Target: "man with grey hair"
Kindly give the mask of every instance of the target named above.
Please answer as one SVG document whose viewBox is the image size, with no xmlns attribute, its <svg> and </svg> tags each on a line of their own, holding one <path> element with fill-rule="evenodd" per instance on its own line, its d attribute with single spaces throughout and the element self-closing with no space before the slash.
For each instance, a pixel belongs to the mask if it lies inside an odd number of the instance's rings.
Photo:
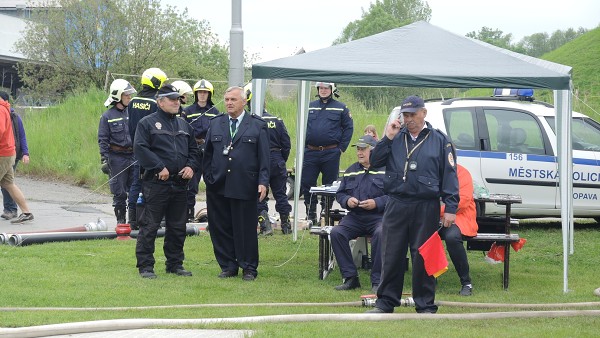
<svg viewBox="0 0 600 338">
<path fill-rule="evenodd" d="M 354 263 L 348 241 L 358 237 L 367 236 L 371 237 L 372 264 L 370 281 L 372 290 L 376 292 L 380 282 L 381 267 L 380 250 L 379 246 L 381 233 L 381 227 L 383 215 L 388 198 L 383 191 L 383 184 L 385 169 L 372 167 L 369 160 L 371 150 L 377 143 L 374 137 L 364 134 L 355 145 L 358 161 L 351 165 L 345 172 L 335 198 L 341 206 L 349 210 L 348 214 L 341 219 L 340 223 L 331 230 L 331 244 L 343 278 L 343 284 L 336 286 L 335 290 L 351 290 L 361 287 L 358 275 L 358 271 Z"/>
<path fill-rule="evenodd" d="M 269 174 L 270 157 L 267 124 L 261 117 L 247 113 L 244 109 L 246 102 L 246 96 L 243 87 L 230 87 L 225 91 L 224 100 L 227 113 L 212 118 L 206 138 L 203 162 L 203 169 L 206 186 L 208 220 L 215 257 L 221 269 L 220 278 L 236 277 L 241 267 L 244 281 L 253 281 L 258 273 L 259 258 L 257 232 L 257 200 L 263 200 L 266 196 Z"/>
</svg>

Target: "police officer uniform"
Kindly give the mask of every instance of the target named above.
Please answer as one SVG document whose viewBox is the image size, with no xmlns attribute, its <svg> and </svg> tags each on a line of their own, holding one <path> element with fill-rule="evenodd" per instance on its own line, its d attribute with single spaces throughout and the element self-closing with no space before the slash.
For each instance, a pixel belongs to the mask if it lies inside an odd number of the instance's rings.
<svg viewBox="0 0 600 338">
<path fill-rule="evenodd" d="M 140 231 L 137 240 L 136 249 L 137 267 L 141 274 L 148 271 L 152 271 L 155 263 L 154 255 L 156 235 L 163 217 L 166 221 L 165 236 L 163 249 L 166 257 L 166 272 L 178 272 L 183 270 L 184 253 L 183 249 L 186 236 L 186 204 L 188 180 L 183 179 L 178 173 L 187 166 L 196 172 L 200 165 L 198 161 L 199 150 L 194 138 L 192 127 L 181 118 L 157 108 L 156 112 L 140 120 L 134 140 L 134 148 L 135 156 L 143 170 L 142 179 L 142 191 L 145 204 L 143 215 L 138 215 Z M 157 174 L 166 167 L 171 176 L 166 180 L 159 180 Z M 164 87 L 167 94 L 171 90 L 176 92 L 171 85 L 164 85 L 159 92 L 159 96 Z M 180 275 L 192 275 L 188 271 Z"/>
<path fill-rule="evenodd" d="M 268 131 L 270 154 L 270 176 L 269 183 L 273 196 L 276 200 L 275 209 L 280 215 L 282 231 L 285 235 L 291 232 L 289 218 L 292 208 L 288 201 L 286 192 L 287 172 L 287 168 L 286 163 L 290 153 L 291 145 L 291 141 L 283 120 L 270 114 L 265 109 L 262 116 L 267 125 Z M 268 217 L 268 196 L 258 203 L 258 209 L 259 215 L 266 213 Z"/>
<path fill-rule="evenodd" d="M 381 265 L 380 244 L 382 218 L 388 198 L 383 189 L 383 183 L 385 168 L 378 168 L 372 167 L 364 168 L 359 162 L 355 162 L 345 172 L 335 198 L 341 206 L 350 211 L 343 217 L 338 225 L 333 227 L 330 234 L 332 248 L 339 266 L 341 274 L 345 283 L 335 288 L 341 291 L 361 286 L 358 280 L 358 272 L 353 260 L 352 254 L 348 242 L 356 237 L 371 236 L 372 265 L 370 278 L 372 287 L 377 287 L 380 283 Z M 372 199 L 376 202 L 376 209 L 368 210 L 358 207 L 350 208 L 347 201 L 353 197 L 361 201 Z M 355 277 L 354 281 L 348 280 Z"/>
<path fill-rule="evenodd" d="M 301 189 L 304 196 L 304 202 L 307 208 L 307 215 L 309 220 L 316 221 L 316 198 L 311 198 L 310 188 L 316 185 L 318 176 L 322 172 L 322 184 L 327 185 L 338 179 L 341 152 L 345 152 L 350 143 L 353 132 L 353 123 L 349 110 L 346 105 L 330 96 L 325 102 L 320 98 L 309 103 L 307 128 L 301 182 Z"/>
<path fill-rule="evenodd" d="M 383 312 L 393 312 L 394 307 L 400 305 L 400 298 L 403 288 L 407 249 L 410 248 L 412 267 L 412 292 L 417 312 L 435 313 L 437 309 L 435 302 L 435 277 L 427 275 L 422 257 L 417 250 L 438 228 L 440 219 L 440 197 L 445 204 L 447 213 L 455 214 L 459 200 L 454 148 L 446 135 L 426 122 L 425 126 L 414 141 L 405 126 L 392 140 L 384 137 L 372 151 L 370 161 L 373 166 L 386 166 L 384 188 L 389 198 L 383 218 L 382 239 L 382 279 L 377 294 L 376 310 Z"/>
<path fill-rule="evenodd" d="M 156 112 L 157 108 L 155 97 L 158 89 L 150 88 L 152 87 L 143 84 L 143 90 L 138 95 L 131 100 L 128 106 L 129 118 L 128 124 L 131 137 L 131 140 L 134 140 L 136 129 L 140 120 L 144 117 Z M 128 204 L 134 206 L 141 191 L 140 170 L 139 160 L 134 162 L 133 171 L 133 180 L 130 188 Z M 132 229 L 138 229 L 137 223 L 136 208 L 130 207 L 128 211 L 129 222 Z"/>
<path fill-rule="evenodd" d="M 194 137 L 201 151 L 200 155 L 202 159 L 206 135 L 208 131 L 211 118 L 221 114 L 215 105 L 210 100 L 205 107 L 201 107 L 196 103 L 184 108 L 184 119 L 194 128 Z M 198 193 L 199 183 L 202 176 L 202 169 L 201 169 L 195 173 L 189 184 L 187 203 L 188 211 L 188 219 L 193 219 L 194 215 L 194 209 L 196 202 L 196 196 Z"/>
<path fill-rule="evenodd" d="M 110 169 L 110 175 L 109 185 L 113 198 L 113 205 L 117 222 L 122 224 L 126 223 L 126 219 L 127 197 L 134 178 L 134 171 L 132 165 L 134 161 L 132 143 L 131 137 L 129 131 L 127 106 L 120 110 L 115 104 L 111 108 L 104 112 L 100 119 L 98 130 L 98 142 L 102 161 L 108 161 L 108 165 Z M 130 206 L 132 209 L 136 203 L 130 200 Z"/>
<path fill-rule="evenodd" d="M 206 184 L 208 219 L 215 257 L 222 271 L 220 277 L 237 276 L 239 268 L 243 269 L 244 277 L 251 276 L 249 281 L 258 275 L 257 269 L 259 262 L 258 241 L 256 232 L 257 220 L 257 186 L 262 185 L 267 186 L 269 182 L 269 145 L 266 122 L 260 117 L 243 111 L 238 117 L 233 128 L 229 114 L 222 114 L 211 119 L 209 130 L 206 137 L 203 165 L 204 180 Z"/>
</svg>

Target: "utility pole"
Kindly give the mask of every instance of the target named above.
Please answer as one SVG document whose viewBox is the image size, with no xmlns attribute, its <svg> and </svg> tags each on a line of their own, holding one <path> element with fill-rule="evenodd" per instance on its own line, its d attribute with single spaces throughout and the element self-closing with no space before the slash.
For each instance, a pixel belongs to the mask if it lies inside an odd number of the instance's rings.
<svg viewBox="0 0 600 338">
<path fill-rule="evenodd" d="M 244 86 L 244 52 L 243 41 L 242 18 L 242 7 L 241 0 L 232 0 L 232 23 L 230 33 L 230 55 L 229 78 L 229 86 Z"/>
</svg>

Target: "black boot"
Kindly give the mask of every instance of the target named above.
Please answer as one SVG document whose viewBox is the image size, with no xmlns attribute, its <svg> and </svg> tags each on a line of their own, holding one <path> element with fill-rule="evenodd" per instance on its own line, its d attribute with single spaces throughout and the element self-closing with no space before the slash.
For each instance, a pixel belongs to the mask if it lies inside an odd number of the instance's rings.
<svg viewBox="0 0 600 338">
<path fill-rule="evenodd" d="M 193 223 L 196 222 L 195 217 L 195 211 L 193 206 L 192 208 L 188 208 L 187 213 L 187 220 L 189 223 Z"/>
<path fill-rule="evenodd" d="M 136 207 L 134 206 L 128 208 L 128 217 L 131 230 L 139 230 L 139 226 L 137 224 Z"/>
<path fill-rule="evenodd" d="M 268 213 L 265 209 L 259 214 L 258 218 L 258 222 L 260 226 L 260 230 L 259 235 L 261 235 L 268 236 L 273 235 L 273 229 L 272 229 Z"/>
<path fill-rule="evenodd" d="M 116 215 L 117 224 L 125 224 L 126 222 L 126 215 L 125 208 L 117 207 L 115 207 L 114 209 L 115 217 Z"/>
<path fill-rule="evenodd" d="M 334 288 L 337 290 L 352 290 L 361 287 L 358 275 L 357 276 L 351 277 L 345 279 L 343 284 L 339 285 Z"/>
<path fill-rule="evenodd" d="M 290 234 L 291 232 L 291 225 L 290 221 L 289 214 L 285 213 L 281 213 L 280 215 L 281 221 L 281 229 L 283 234 Z"/>
</svg>

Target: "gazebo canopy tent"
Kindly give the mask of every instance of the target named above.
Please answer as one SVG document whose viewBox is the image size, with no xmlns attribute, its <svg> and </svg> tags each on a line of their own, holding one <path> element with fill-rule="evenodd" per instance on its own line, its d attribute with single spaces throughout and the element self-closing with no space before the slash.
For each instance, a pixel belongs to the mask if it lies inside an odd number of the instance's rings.
<svg viewBox="0 0 600 338">
<path fill-rule="evenodd" d="M 561 189 L 561 212 L 563 239 L 564 271 L 564 291 L 567 291 L 568 262 L 569 246 L 572 254 L 572 234 L 573 228 L 572 205 L 572 157 L 570 132 L 571 110 L 571 67 L 519 54 L 473 39 L 457 35 L 422 21 L 361 39 L 307 53 L 252 65 L 254 96 L 252 111 L 261 111 L 263 105 L 266 79 L 286 79 L 299 80 L 299 91 L 296 166 L 297 177 L 301 177 L 306 121 L 310 90 L 310 81 L 319 81 L 376 86 L 451 88 L 542 88 L 554 90 L 559 150 L 559 181 Z M 294 204 L 294 238 L 296 238 L 298 197 L 300 181 L 296 180 Z"/>
</svg>

